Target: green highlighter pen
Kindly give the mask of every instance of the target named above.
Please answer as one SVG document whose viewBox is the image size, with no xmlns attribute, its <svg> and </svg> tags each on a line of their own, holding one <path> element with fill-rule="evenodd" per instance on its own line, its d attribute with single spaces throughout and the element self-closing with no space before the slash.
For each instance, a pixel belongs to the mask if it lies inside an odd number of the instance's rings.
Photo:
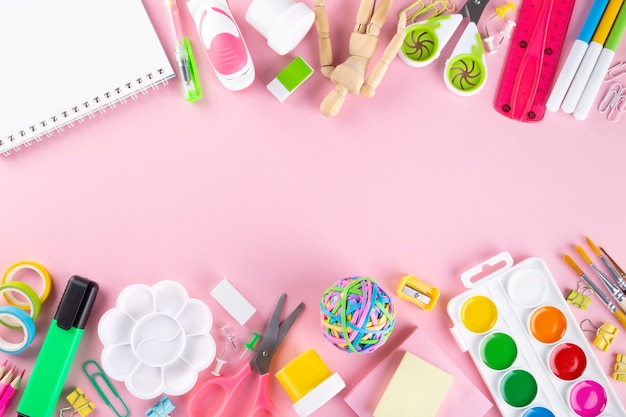
<svg viewBox="0 0 626 417">
<path fill-rule="evenodd" d="M 18 417 L 49 417 L 57 414 L 56 407 L 64 384 L 84 331 L 85 326 L 97 294 L 99 288 L 97 283 L 78 276 L 72 276 L 68 282 L 55 315 L 44 340 L 30 377 L 17 408 Z"/>
</svg>

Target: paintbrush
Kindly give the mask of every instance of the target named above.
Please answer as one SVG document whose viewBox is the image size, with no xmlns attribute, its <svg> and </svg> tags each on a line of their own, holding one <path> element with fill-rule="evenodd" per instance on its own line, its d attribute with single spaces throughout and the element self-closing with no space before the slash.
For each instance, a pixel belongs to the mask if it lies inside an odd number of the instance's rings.
<svg viewBox="0 0 626 417">
<path fill-rule="evenodd" d="M 618 287 L 616 285 L 608 276 L 597 267 L 593 263 L 582 247 L 577 245 L 576 250 L 585 261 L 589 264 L 591 268 L 598 277 L 602 282 L 612 296 L 623 311 L 626 311 L 626 294 Z"/>
<path fill-rule="evenodd" d="M 623 328 L 626 328 L 626 314 L 615 305 L 606 294 L 601 291 L 589 278 L 575 262 L 566 254 L 562 256 L 564 260 L 595 293 L 602 301 L 609 310 L 616 318 L 619 321 Z"/>
<path fill-rule="evenodd" d="M 603 247 L 600 247 L 601 252 L 603 253 L 604 257 L 608 258 L 609 263 L 613 268 L 616 272 L 618 277 L 617 280 L 621 288 L 623 284 L 623 286 L 626 287 L 626 274 L 621 268 L 608 253 Z"/>
<path fill-rule="evenodd" d="M 614 280 L 622 291 L 626 291 L 626 282 L 617 270 L 612 263 L 613 261 L 612 258 L 610 263 L 608 259 L 607 261 L 608 254 L 606 258 L 603 254 L 603 251 L 600 251 L 596 245 L 592 242 L 590 238 L 586 237 L 586 240 L 589 246 L 596 255 L 602 262 L 610 272 Z"/>
</svg>

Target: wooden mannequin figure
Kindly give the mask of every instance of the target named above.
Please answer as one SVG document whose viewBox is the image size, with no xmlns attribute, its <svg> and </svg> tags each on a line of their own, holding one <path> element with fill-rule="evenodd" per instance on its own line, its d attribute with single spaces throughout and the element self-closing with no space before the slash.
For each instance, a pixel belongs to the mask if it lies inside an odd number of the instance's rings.
<svg viewBox="0 0 626 417">
<path fill-rule="evenodd" d="M 349 46 L 350 57 L 343 63 L 333 68 L 332 49 L 329 34 L 329 26 L 328 19 L 325 9 L 325 0 L 315 0 L 316 23 L 319 39 L 319 54 L 322 74 L 330 79 L 336 86 L 323 100 L 320 107 L 321 112 L 328 117 L 332 117 L 338 114 L 348 93 L 371 98 L 386 72 L 391 61 L 397 54 L 401 46 L 405 35 L 406 19 L 406 9 L 400 13 L 396 33 L 386 48 L 380 60 L 366 79 L 366 73 L 371 59 L 376 51 L 381 30 L 393 0 L 382 0 L 376 9 L 375 0 L 361 0 L 357 14 L 356 25 L 350 37 Z"/>
</svg>

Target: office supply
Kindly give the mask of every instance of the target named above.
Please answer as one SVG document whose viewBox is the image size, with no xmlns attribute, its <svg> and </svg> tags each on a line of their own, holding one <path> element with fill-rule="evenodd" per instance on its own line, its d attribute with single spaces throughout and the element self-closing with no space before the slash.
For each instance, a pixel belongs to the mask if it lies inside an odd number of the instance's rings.
<svg viewBox="0 0 626 417">
<path fill-rule="evenodd" d="M 494 104 L 496 111 L 508 118 L 525 122 L 536 122 L 542 120 L 545 114 L 546 104 L 555 76 L 574 5 L 574 0 L 524 0 L 519 9 L 516 27 L 511 40 L 496 93 Z"/>
<path fill-rule="evenodd" d="M 505 28 L 500 32 L 500 39 L 496 47 L 494 43 L 495 37 L 490 35 L 487 26 L 485 28 L 486 36 L 483 40 L 487 46 L 487 53 L 491 54 L 495 53 L 504 41 L 510 39 L 513 31 L 516 25 L 516 22 L 512 20 L 507 20 L 507 24 Z"/>
<path fill-rule="evenodd" d="M 80 342 L 98 291 L 98 284 L 85 278 L 73 275 L 68 282 L 55 315 L 49 328 L 34 366 L 33 370 L 17 408 L 19 417 L 47 417 L 53 414 L 68 373 Z"/>
<path fill-rule="evenodd" d="M 562 67 L 546 103 L 547 110 L 552 111 L 558 111 L 561 106 L 571 84 L 581 64 L 586 53 L 595 31 L 606 8 L 609 0 L 594 0 L 594 1 L 577 38 L 574 42 Z"/>
<path fill-rule="evenodd" d="M 28 313 L 32 321 L 36 320 L 40 312 L 40 299 L 33 289 L 27 284 L 20 282 L 8 282 L 5 284 L 0 285 L 0 293 L 8 300 L 7 294 L 18 293 L 25 301 L 20 303 L 25 307 L 20 307 L 21 310 L 28 310 Z M 10 319 L 0 319 L 0 324 L 13 329 L 22 327 L 21 320 L 8 318 Z M 14 299 L 16 298 L 12 295 Z"/>
<path fill-rule="evenodd" d="M 603 303 L 616 318 L 625 329 L 626 327 L 626 314 L 621 310 L 611 301 L 607 295 L 598 288 L 582 270 L 566 253 L 563 257 L 564 261 L 573 269 L 594 292 L 602 301 Z"/>
<path fill-rule="evenodd" d="M 242 352 L 239 359 L 243 359 L 243 358 L 248 352 L 252 352 L 254 351 L 254 347 L 261 337 L 259 333 L 255 332 L 254 332 L 250 340 L 244 344 L 244 349 L 242 349 Z"/>
<path fill-rule="evenodd" d="M 618 121 L 621 115 L 626 109 L 626 89 L 619 83 L 617 82 L 611 85 L 611 86 L 598 105 L 598 112 L 607 114 L 607 120 L 614 122 Z M 621 278 L 613 268 L 610 263 L 604 263 L 610 271 L 614 278 L 617 277 Z M 624 289 L 621 284 L 619 288 L 623 291 Z M 602 255 L 601 259 L 605 259 Z"/>
<path fill-rule="evenodd" d="M 324 292 L 320 304 L 321 313 L 320 318 L 324 337 L 334 346 L 343 351 L 351 353 L 372 353 L 386 342 L 394 327 L 396 320 L 396 311 L 391 298 L 372 278 L 368 277 L 355 276 L 339 280 Z"/>
<path fill-rule="evenodd" d="M 213 297 L 240 325 L 244 325 L 252 316 L 256 311 L 252 304 L 226 279 L 222 279 L 218 285 L 210 292 Z"/>
<path fill-rule="evenodd" d="M 308 349 L 276 372 L 276 377 L 293 402 L 293 408 L 300 417 L 306 417 L 313 413 L 341 391 L 345 387 L 345 383 L 338 373 L 332 373 L 317 352 L 313 349 Z"/>
<path fill-rule="evenodd" d="M 165 0 L 165 5 L 168 12 L 168 20 L 174 51 L 175 59 L 177 63 L 184 95 L 186 100 L 191 102 L 199 100 L 202 95 L 201 89 L 196 70 L 194 57 L 190 42 L 187 36 L 183 34 L 178 6 L 176 0 Z"/>
<path fill-rule="evenodd" d="M 593 292 L 589 287 L 585 286 L 583 282 L 579 282 L 576 290 L 572 289 L 566 298 L 567 302 L 578 307 L 582 310 L 586 310 L 591 301 L 590 297 Z"/>
<path fill-rule="evenodd" d="M 406 63 L 411 66 L 422 67 L 431 63 L 440 55 L 440 51 L 444 48 L 464 19 L 468 18 L 469 22 L 458 40 L 445 65 L 444 80 L 446 87 L 457 95 L 469 96 L 475 94 L 481 90 L 487 78 L 487 70 L 482 41 L 476 25 L 489 1 L 468 1 L 460 13 L 451 15 L 443 15 L 432 17 L 422 22 L 418 22 L 407 27 L 406 32 L 399 56 Z"/>
<path fill-rule="evenodd" d="M 587 83 L 574 112 L 574 117 L 578 120 L 582 120 L 586 119 L 601 86 L 608 69 L 610 66 L 625 29 L 626 29 L 626 6 L 622 6 L 606 40 Z"/>
<path fill-rule="evenodd" d="M 315 20 L 315 13 L 305 3 L 292 0 L 253 0 L 250 4 L 245 15 L 245 20 L 263 36 L 267 41 L 268 46 L 279 55 L 284 55 L 292 51 L 304 38 L 312 26 Z"/>
<path fill-rule="evenodd" d="M 522 407 L 528 412 L 536 412 L 539 407 L 549 410 L 548 416 L 579 416 L 596 417 L 600 415 L 626 416 L 619 400 L 572 313 L 545 262 L 538 258 L 528 258 L 514 265 L 510 253 L 504 252 L 461 274 L 461 279 L 467 290 L 453 297 L 448 304 L 448 314 L 454 324 L 451 331 L 462 352 L 468 352 L 503 416 L 519 416 Z M 490 268 L 491 273 L 481 278 L 476 278 L 486 268 Z"/>
<path fill-rule="evenodd" d="M 64 417 L 66 413 L 69 413 L 68 417 L 75 416 L 73 415 L 78 414 L 82 417 L 85 417 L 91 413 L 96 407 L 89 399 L 80 388 L 77 388 L 68 394 L 66 398 L 70 405 L 66 407 L 59 410 L 59 417 Z"/>
<path fill-rule="evenodd" d="M 40 304 L 42 304 L 47 300 L 52 288 L 52 280 L 50 274 L 44 266 L 39 263 L 31 261 L 22 261 L 14 264 L 7 269 L 2 278 L 0 284 L 5 284 L 9 282 L 14 281 L 24 273 L 24 271 L 33 271 L 41 280 L 42 286 L 37 294 Z M 9 292 L 2 294 L 9 304 L 22 308 L 29 307 L 29 303 L 20 300 L 16 298 Z"/>
<path fill-rule="evenodd" d="M 493 406 L 491 402 L 442 350 L 431 338 L 425 330 L 420 328 L 412 328 L 406 334 L 398 335 L 399 343 L 391 353 L 382 358 L 376 366 L 360 375 L 357 383 L 344 397 L 345 402 L 349 405 L 358 417 L 373 417 L 373 412 L 381 397 L 385 388 L 384 383 L 390 380 L 405 352 L 409 352 L 454 377 L 444 400 L 439 409 L 438 417 L 456 416 L 471 417 L 481 417 Z"/>
<path fill-rule="evenodd" d="M 614 280 L 621 290 L 626 291 L 626 282 L 620 274 L 616 267 L 604 255 L 602 250 L 598 248 L 595 244 L 589 237 L 585 237 L 587 243 L 592 250 L 610 272 Z M 623 88 L 619 90 L 623 93 Z M 619 96 L 620 94 L 616 94 Z"/>
<path fill-rule="evenodd" d="M 6 153 L 43 138 L 103 111 L 165 82 L 175 75 L 140 0 L 51 0 L 44 3 L 22 2 L 8 2 L 0 18 L 0 50 L 20 65 L 1 65 L 0 70 L 1 89 L 0 104 L 0 152 Z M 67 48 L 66 54 L 59 52 Z"/>
<path fill-rule="evenodd" d="M 623 0 L 610 0 L 594 33 L 590 43 L 587 49 L 562 103 L 561 109 L 566 113 L 570 114 L 574 112 L 579 102 L 592 71 L 596 63 L 606 41 L 613 24 L 623 3 Z"/>
<path fill-rule="evenodd" d="M 189 0 L 186 5 L 194 21 L 206 55 L 219 80 L 223 86 L 232 91 L 238 91 L 246 88 L 251 85 L 255 77 L 255 71 L 252 59 L 242 33 L 233 16 L 226 0 Z"/>
<path fill-rule="evenodd" d="M 374 411 L 374 417 L 395 417 L 399 416 L 410 417 L 435 417 L 453 381 L 454 377 L 426 361 L 408 352 L 405 352 Z"/>
<path fill-rule="evenodd" d="M 224 349 L 222 350 L 222 354 L 216 358 L 216 363 L 215 368 L 210 372 L 216 376 L 220 376 L 221 369 L 224 364 L 226 364 L 226 354 L 230 347 L 235 351 L 238 349 L 235 343 L 236 338 L 230 331 L 230 327 L 226 325 L 221 327 L 222 333 L 224 333 L 225 339 Z"/>
<path fill-rule="evenodd" d="M 25 371 L 23 368 L 19 375 L 15 376 L 11 381 L 0 398 L 0 416 L 4 416 L 8 408 L 20 387 Z"/>
<path fill-rule="evenodd" d="M 271 81 L 267 84 L 267 88 L 273 96 L 282 102 L 290 95 L 313 74 L 313 68 L 303 59 L 298 56 L 289 64 Z"/>
<path fill-rule="evenodd" d="M 606 352 L 612 343 L 615 338 L 615 336 L 618 332 L 617 328 L 611 324 L 606 322 L 599 326 L 594 325 L 589 319 L 586 319 L 581 322 L 581 330 L 584 332 L 589 332 L 595 335 L 594 339 L 592 343 L 595 346 L 599 349 Z M 593 330 L 583 328 L 585 323 L 589 323 Z"/>
<path fill-rule="evenodd" d="M 93 360 L 86 360 L 83 365 L 83 371 L 93 386 L 104 403 L 115 413 L 117 417 L 126 417 L 130 415 L 130 411 L 128 407 L 105 373 L 97 362 Z M 88 369 L 90 368 L 95 368 L 92 370 Z"/>
<path fill-rule="evenodd" d="M 616 79 L 626 74 L 626 62 L 618 62 L 610 67 L 607 71 L 607 73 L 605 77 L 605 81 L 611 81 Z"/>
<path fill-rule="evenodd" d="M 612 375 L 612 378 L 617 381 L 626 382 L 626 355 L 622 354 L 616 354 L 616 361 L 614 365 L 614 371 Z"/>
<path fill-rule="evenodd" d="M 145 412 L 147 417 L 171 417 L 171 412 L 176 408 L 172 401 L 167 396 L 163 396 L 160 400 L 155 403 L 152 407 Z"/>
<path fill-rule="evenodd" d="M 14 354 L 18 354 L 24 351 L 30 346 L 34 339 L 36 331 L 34 322 L 30 315 L 18 307 L 12 306 L 0 306 L 0 323 L 13 329 L 21 329 L 24 336 L 22 340 L 17 342 L 12 339 L 14 338 L 5 338 L 0 335 L 0 351 L 5 353 Z"/>
<path fill-rule="evenodd" d="M 188 416 L 193 417 L 199 417 L 210 415 L 217 417 L 224 416 L 226 411 L 232 412 L 236 411 L 238 415 L 259 415 L 278 416 L 276 409 L 269 395 L 270 366 L 275 353 L 304 307 L 304 303 L 300 303 L 281 324 L 280 319 L 286 294 L 281 294 L 277 302 L 258 351 L 250 362 L 243 365 L 237 373 L 228 377 L 219 377 L 210 379 L 200 385 L 192 394 L 188 407 Z M 256 393 L 252 395 L 243 383 L 252 372 L 258 375 Z M 247 409 L 246 404 L 252 397 L 252 402 L 247 413 L 242 411 Z M 216 392 L 222 392 L 221 401 L 214 396 Z"/>
<path fill-rule="evenodd" d="M 210 333 L 213 322 L 213 316 L 208 306 L 199 299 L 189 297 L 187 290 L 178 282 L 164 279 L 151 286 L 140 284 L 133 284 L 123 289 L 117 298 L 115 307 L 110 309 L 103 314 L 98 324 L 98 336 L 104 347 L 101 354 L 102 367 L 111 378 L 123 382 L 130 393 L 139 399 L 153 399 L 163 394 L 172 395 L 182 395 L 190 391 L 196 383 L 199 372 L 209 367 L 216 355 L 216 344 Z"/>
<path fill-rule="evenodd" d="M 401 279 L 395 293 L 401 298 L 408 301 L 427 311 L 434 308 L 439 298 L 440 293 L 438 289 L 423 282 L 410 275 L 404 275 Z"/>
</svg>

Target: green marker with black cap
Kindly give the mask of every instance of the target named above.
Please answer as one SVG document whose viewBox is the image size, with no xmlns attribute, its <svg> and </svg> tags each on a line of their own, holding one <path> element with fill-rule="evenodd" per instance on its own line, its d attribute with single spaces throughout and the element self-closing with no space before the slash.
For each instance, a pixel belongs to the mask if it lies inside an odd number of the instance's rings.
<svg viewBox="0 0 626 417">
<path fill-rule="evenodd" d="M 72 276 L 68 282 L 56 313 L 44 340 L 30 377 L 17 408 L 18 417 L 49 417 L 57 414 L 56 408 L 64 384 L 83 334 L 85 327 L 99 288 L 97 283 L 78 276 Z"/>
</svg>

